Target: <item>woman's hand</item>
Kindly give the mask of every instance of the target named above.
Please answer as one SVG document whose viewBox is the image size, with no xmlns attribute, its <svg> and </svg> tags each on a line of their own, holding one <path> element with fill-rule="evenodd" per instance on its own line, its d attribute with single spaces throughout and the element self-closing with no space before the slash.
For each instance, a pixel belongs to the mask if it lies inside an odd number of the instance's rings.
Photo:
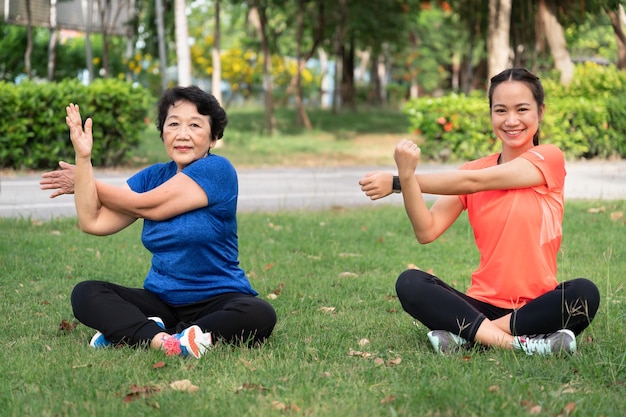
<svg viewBox="0 0 626 417">
<path fill-rule="evenodd" d="M 361 189 L 371 200 L 375 200 L 383 198 L 391 194 L 393 186 L 393 174 L 391 173 L 379 171 L 375 171 L 365 175 L 359 182 Z"/>
<path fill-rule="evenodd" d="M 68 194 L 74 194 L 75 174 L 75 165 L 70 164 L 60 160 L 59 165 L 60 169 L 54 171 L 43 173 L 40 182 L 40 188 L 43 190 L 55 190 L 50 196 L 51 199 L 61 195 Z"/>
<path fill-rule="evenodd" d="M 394 159 L 398 168 L 398 176 L 406 178 L 414 175 L 421 155 L 421 150 L 413 141 L 406 139 L 402 139 L 396 146 L 394 153 Z"/>
<path fill-rule="evenodd" d="M 69 128 L 70 136 L 77 158 L 90 158 L 93 144 L 92 131 L 92 120 L 90 117 L 85 121 L 84 130 L 80 113 L 79 106 L 74 104 L 71 104 L 66 107 L 66 123 Z"/>
</svg>

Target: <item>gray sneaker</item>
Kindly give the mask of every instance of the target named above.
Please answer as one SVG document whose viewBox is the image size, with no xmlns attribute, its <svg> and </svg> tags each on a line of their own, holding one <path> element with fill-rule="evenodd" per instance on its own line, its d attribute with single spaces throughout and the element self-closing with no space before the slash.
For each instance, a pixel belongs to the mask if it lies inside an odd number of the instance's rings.
<svg viewBox="0 0 626 417">
<path fill-rule="evenodd" d="M 448 331 L 442 330 L 434 330 L 427 333 L 428 338 L 436 352 L 443 354 L 456 352 L 470 348 L 473 345 L 468 341 L 461 337 Z"/>
<path fill-rule="evenodd" d="M 567 329 L 563 329 L 554 333 L 525 336 L 516 336 L 513 343 L 514 348 L 524 351 L 528 355 L 538 354 L 541 355 L 548 355 L 562 353 L 575 353 L 577 345 L 574 333 Z"/>
</svg>

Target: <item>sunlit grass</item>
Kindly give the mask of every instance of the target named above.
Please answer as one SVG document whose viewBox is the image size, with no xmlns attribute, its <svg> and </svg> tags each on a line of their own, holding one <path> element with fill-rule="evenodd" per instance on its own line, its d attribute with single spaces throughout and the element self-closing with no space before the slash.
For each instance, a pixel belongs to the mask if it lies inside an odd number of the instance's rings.
<svg viewBox="0 0 626 417">
<path fill-rule="evenodd" d="M 310 110 L 309 115 L 313 128 L 309 131 L 297 125 L 295 110 L 282 109 L 276 110 L 277 131 L 271 136 L 264 134 L 264 111 L 259 108 L 237 108 L 228 111 L 229 119 L 221 145 L 213 151 L 230 159 L 236 167 L 263 166 L 291 166 L 368 165 L 390 164 L 393 147 L 400 138 L 408 135 L 409 124 L 408 117 L 400 111 L 388 110 L 349 112 L 334 114 L 329 110 Z M 132 165 L 139 166 L 168 160 L 154 123 L 146 127 L 144 137 L 132 161 Z"/>
<path fill-rule="evenodd" d="M 599 284 L 602 305 L 593 325 L 578 338 L 579 351 L 574 357 L 531 357 L 514 352 L 493 350 L 443 357 L 432 352 L 423 325 L 416 326 L 395 299 L 394 285 L 397 275 L 410 264 L 429 270 L 464 290 L 477 258 L 468 221 L 464 216 L 443 236 L 431 245 L 418 246 L 402 208 L 397 206 L 305 212 L 249 213 L 239 214 L 240 262 L 262 298 L 267 296 L 278 312 L 278 324 L 268 344 L 258 349 L 232 348 L 219 345 L 199 361 L 166 357 L 159 352 L 127 349 L 91 350 L 86 344 L 94 331 L 80 324 L 72 331 L 58 330 L 63 321 L 74 324 L 69 298 L 72 287 L 83 279 L 106 279 L 130 286 L 140 286 L 151 258 L 140 242 L 140 223 L 111 237 L 96 237 L 80 233 L 73 219 L 44 222 L 0 218 L 0 277 L 2 329 L 0 333 L 1 416 L 141 416 L 145 415 L 278 416 L 489 416 L 568 415 L 565 410 L 574 410 L 573 415 L 621 416 L 625 407 L 626 375 L 624 272 L 626 268 L 625 202 L 567 202 L 559 275 L 560 281 L 584 275 Z M 198 392 L 175 391 L 169 384 L 186 378 L 198 388 Z"/>
</svg>

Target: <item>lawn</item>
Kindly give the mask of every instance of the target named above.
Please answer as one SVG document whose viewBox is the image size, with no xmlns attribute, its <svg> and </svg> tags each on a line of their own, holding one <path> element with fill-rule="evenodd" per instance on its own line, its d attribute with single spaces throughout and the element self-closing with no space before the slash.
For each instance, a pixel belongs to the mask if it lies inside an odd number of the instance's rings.
<svg viewBox="0 0 626 417">
<path fill-rule="evenodd" d="M 421 247 L 414 239 L 402 207 L 381 204 L 374 208 L 337 208 L 325 211 L 239 214 L 240 261 L 261 297 L 267 298 L 278 311 L 278 324 L 268 344 L 256 350 L 218 345 L 200 360 L 167 357 L 158 352 L 125 348 L 94 350 L 86 345 L 94 331 L 74 321 L 68 297 L 74 284 L 84 279 L 104 279 L 139 287 L 149 265 L 149 255 L 140 242 L 140 222 L 112 237 L 97 237 L 80 233 L 73 218 L 46 222 L 0 218 L 0 288 L 3 296 L 0 313 L 4 320 L 0 337 L 0 374 L 4 376 L 0 391 L 0 415 L 7 416 L 432 416 L 623 416 L 626 405 L 625 293 L 626 245 L 625 202 L 570 202 L 566 204 L 563 245 L 559 257 L 559 280 L 585 276 L 597 282 L 603 299 L 594 323 L 578 339 L 579 351 L 571 357 L 537 357 L 509 351 L 491 350 L 443 356 L 434 353 L 426 338 L 427 329 L 403 312 L 394 294 L 396 276 L 411 264 L 431 271 L 464 290 L 478 259 L 467 218 L 463 217 L 436 242 Z"/>
<path fill-rule="evenodd" d="M 254 108 L 236 108 L 228 111 L 229 122 L 218 148 L 212 151 L 225 156 L 230 159 L 237 168 L 272 166 L 365 166 L 388 165 L 393 163 L 392 155 L 395 144 L 404 136 L 417 140 L 416 136 L 409 133 L 409 121 L 407 115 L 398 111 L 390 110 L 351 112 L 335 114 L 328 110 L 309 110 L 309 116 L 314 129 L 310 131 L 296 125 L 296 112 L 289 109 L 276 109 L 277 131 L 271 136 L 263 134 L 264 114 L 262 109 Z M 143 139 L 132 160 L 132 164 L 138 166 L 166 160 L 167 158 L 155 127 L 151 124 L 147 129 Z"/>
</svg>

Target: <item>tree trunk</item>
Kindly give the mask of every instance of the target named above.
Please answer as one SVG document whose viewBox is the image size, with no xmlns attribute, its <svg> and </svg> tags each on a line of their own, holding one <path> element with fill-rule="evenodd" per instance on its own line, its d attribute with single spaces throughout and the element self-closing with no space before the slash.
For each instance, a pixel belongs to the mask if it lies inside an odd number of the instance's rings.
<svg viewBox="0 0 626 417">
<path fill-rule="evenodd" d="M 370 80 L 371 84 L 373 93 L 372 97 L 372 101 L 375 106 L 381 106 L 383 102 L 382 86 L 380 74 L 380 54 L 376 53 L 372 53 L 371 58 L 371 70 L 370 68 L 371 76 Z"/>
<path fill-rule="evenodd" d="M 341 57 L 342 59 L 341 85 L 340 87 L 341 103 L 352 110 L 356 110 L 355 91 L 354 75 L 355 61 L 355 53 L 354 40 L 352 36 L 346 48 L 342 48 L 343 53 Z"/>
<path fill-rule="evenodd" d="M 159 59 L 159 63 L 161 83 L 161 87 L 162 91 L 166 90 L 168 85 L 167 74 L 167 59 L 165 37 L 164 25 L 163 6 L 163 0 L 156 0 L 156 5 L 157 27 L 158 45 Z"/>
<path fill-rule="evenodd" d="M 344 68 L 345 43 L 348 23 L 348 11 L 347 0 L 339 0 L 339 7 L 336 7 L 335 23 L 336 22 L 334 38 L 334 48 L 335 60 L 334 83 L 332 109 L 334 113 L 343 107 L 343 97 L 341 91 L 341 76 L 344 71 L 343 66 Z"/>
<path fill-rule="evenodd" d="M 332 96 L 333 92 L 331 90 L 331 79 L 328 74 L 328 55 L 323 48 L 319 48 L 318 52 L 320 64 L 320 74 L 321 78 L 320 93 L 320 107 L 326 109 L 330 108 L 329 104 L 332 105 Z"/>
<path fill-rule="evenodd" d="M 215 18 L 214 41 L 212 52 L 212 93 L 220 103 L 222 103 L 221 74 L 221 46 L 220 44 L 221 40 L 220 17 L 220 0 L 215 0 Z"/>
<path fill-rule="evenodd" d="M 560 83 L 567 86 L 571 81 L 574 75 L 574 66 L 569 53 L 566 47 L 566 41 L 563 28 L 558 21 L 555 13 L 552 7 L 544 0 L 539 0 L 537 12 L 537 19 L 544 27 L 544 34 L 554 60 L 555 68 L 560 71 Z"/>
<path fill-rule="evenodd" d="M 489 24 L 487 44 L 488 54 L 488 75 L 489 79 L 505 69 L 509 66 L 510 46 L 510 21 L 512 4 L 512 0 L 489 0 Z"/>
<path fill-rule="evenodd" d="M 476 42 L 476 33 L 480 33 L 479 24 L 474 18 L 474 14 L 472 14 L 469 19 L 469 34 L 467 54 L 464 58 L 464 72 L 461 84 L 461 91 L 465 94 L 469 94 L 472 88 L 474 75 L 473 72 L 473 61 Z"/>
<path fill-rule="evenodd" d="M 266 18 L 264 9 L 261 8 L 258 0 L 253 0 L 253 7 L 251 8 L 249 18 L 251 22 L 256 29 L 261 41 L 261 46 L 263 57 L 263 88 L 265 111 L 265 131 L 267 135 L 272 135 L 276 129 L 277 124 L 274 113 L 273 90 L 273 85 L 271 75 L 271 56 L 268 38 L 266 32 Z"/>
<path fill-rule="evenodd" d="M 614 31 L 618 48 L 617 65 L 616 65 L 618 69 L 626 69 L 626 37 L 624 30 L 626 27 L 626 14 L 622 5 L 619 5 L 617 12 L 608 8 L 605 9 L 610 18 L 611 23 Z"/>
<path fill-rule="evenodd" d="M 50 0 L 50 35 L 48 47 L 47 77 L 48 81 L 53 81 L 54 77 L 56 58 L 56 47 L 58 38 L 57 21 L 57 15 L 56 0 Z"/>
<path fill-rule="evenodd" d="M 88 72 L 88 76 L 89 78 L 88 83 L 91 83 L 94 79 L 95 75 L 93 65 L 93 54 L 91 42 L 91 37 L 93 14 L 93 0 L 82 0 L 83 19 L 86 23 L 85 32 L 85 47 L 86 65 Z"/>
<path fill-rule="evenodd" d="M 297 63 L 295 86 L 295 98 L 297 110 L 297 121 L 300 126 L 304 126 L 308 130 L 312 130 L 312 126 L 304 105 L 302 94 L 301 75 L 306 63 L 303 59 L 301 50 L 302 48 L 302 43 L 304 28 L 304 0 L 298 0 L 297 27 L 296 45 Z"/>
<path fill-rule="evenodd" d="M 178 76 L 178 84 L 182 86 L 187 86 L 191 85 L 191 64 L 190 51 L 188 37 L 188 29 L 186 11 L 186 0 L 175 0 L 175 23 L 176 45 Z"/>
<path fill-rule="evenodd" d="M 110 13 L 110 0 L 98 0 L 98 6 L 100 17 L 100 25 L 102 40 L 102 78 L 109 78 L 108 49 L 108 21 L 107 14 Z"/>
<path fill-rule="evenodd" d="M 30 0 L 26 0 L 27 24 L 27 45 L 24 57 L 26 76 L 27 74 L 28 79 L 32 79 L 32 69 L 31 60 L 33 44 L 33 35 L 31 9 L 31 4 Z"/>
</svg>

